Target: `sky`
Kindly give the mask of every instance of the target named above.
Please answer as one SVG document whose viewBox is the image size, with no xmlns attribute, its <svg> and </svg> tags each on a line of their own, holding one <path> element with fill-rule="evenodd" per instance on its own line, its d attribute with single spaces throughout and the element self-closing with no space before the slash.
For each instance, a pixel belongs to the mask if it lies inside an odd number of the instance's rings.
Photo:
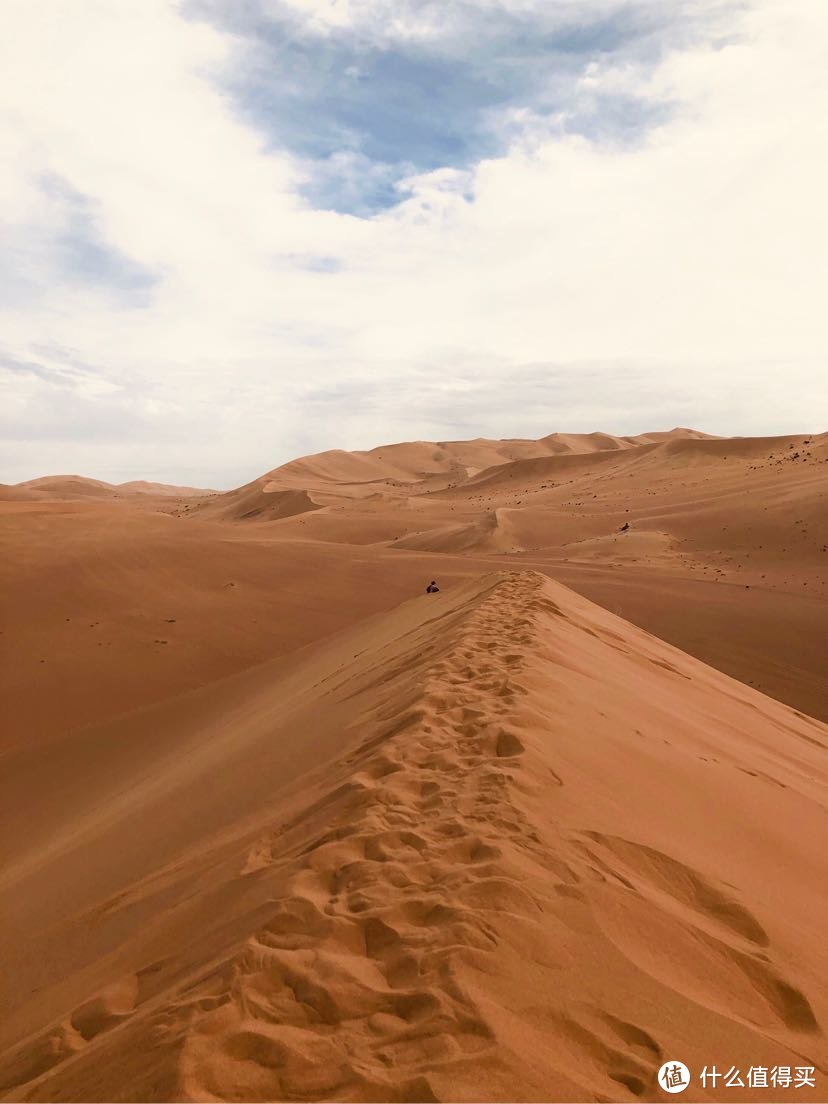
<svg viewBox="0 0 828 1104">
<path fill-rule="evenodd" d="M 116 482 L 140 478 L 219 488 L 236 486 L 295 456 L 332 448 L 366 448 L 399 440 L 542 436 L 555 431 L 633 433 L 682 425 L 728 436 L 828 430 L 828 68 L 824 63 L 828 8 L 824 0 L 82 0 L 2 0 L 0 32 L 0 482 L 73 472 Z"/>
</svg>

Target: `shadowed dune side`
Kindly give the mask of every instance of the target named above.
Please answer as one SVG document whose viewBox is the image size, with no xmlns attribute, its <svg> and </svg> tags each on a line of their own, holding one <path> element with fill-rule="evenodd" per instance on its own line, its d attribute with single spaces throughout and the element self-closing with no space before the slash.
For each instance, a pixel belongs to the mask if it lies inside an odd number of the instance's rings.
<svg viewBox="0 0 828 1104">
<path fill-rule="evenodd" d="M 275 521 L 317 510 L 321 508 L 304 489 L 283 490 L 271 488 L 266 481 L 258 480 L 237 490 L 216 496 L 201 504 L 197 504 L 192 513 L 201 515 L 207 518 L 234 521 Z"/>
<path fill-rule="evenodd" d="M 6 844 L 0 883 L 7 901 L 2 942 L 20 947 L 4 1007 L 0 1079 L 6 1099 L 282 1100 L 659 1099 L 655 1073 L 666 1057 L 700 1065 L 812 1064 L 828 1074 L 828 957 L 821 934 L 828 728 L 729 679 L 534 572 L 492 574 L 413 601 L 297 653 L 288 664 L 266 664 L 169 704 L 76 736 L 72 750 L 79 786 L 67 786 L 66 765 L 23 749 L 6 761 L 0 808 L 20 829 Z"/>
<path fill-rule="evenodd" d="M 471 524 L 442 527 L 412 534 L 395 540 L 391 546 L 395 549 L 449 553 L 460 553 L 468 551 L 491 552 L 495 553 L 520 550 L 505 510 L 492 510 Z"/>
</svg>

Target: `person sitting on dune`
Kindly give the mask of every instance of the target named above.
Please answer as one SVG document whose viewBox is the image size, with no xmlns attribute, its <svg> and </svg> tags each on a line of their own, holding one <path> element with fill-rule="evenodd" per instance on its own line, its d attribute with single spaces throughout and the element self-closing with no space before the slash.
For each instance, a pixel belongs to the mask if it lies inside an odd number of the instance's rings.
<svg viewBox="0 0 828 1104">
<path fill-rule="evenodd" d="M 435 593 L 439 591 L 439 588 L 433 579 L 426 588 L 426 593 Z"/>
</svg>

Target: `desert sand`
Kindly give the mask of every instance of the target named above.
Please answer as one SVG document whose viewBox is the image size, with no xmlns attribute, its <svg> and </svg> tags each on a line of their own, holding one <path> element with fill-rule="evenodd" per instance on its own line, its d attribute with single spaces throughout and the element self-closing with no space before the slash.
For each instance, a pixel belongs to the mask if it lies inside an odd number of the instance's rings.
<svg viewBox="0 0 828 1104">
<path fill-rule="evenodd" d="M 691 1067 L 814 1067 L 817 1088 L 690 1087 L 681 1100 L 828 1099 L 828 908 L 828 679 L 824 664 L 828 624 L 828 435 L 721 439 L 682 429 L 636 436 L 555 434 L 537 441 L 417 442 L 300 458 L 228 493 L 52 476 L 0 491 L 4 709 L 0 781 L 1 1098 L 11 1100 L 659 1100 L 658 1067 L 672 1059 Z"/>
</svg>

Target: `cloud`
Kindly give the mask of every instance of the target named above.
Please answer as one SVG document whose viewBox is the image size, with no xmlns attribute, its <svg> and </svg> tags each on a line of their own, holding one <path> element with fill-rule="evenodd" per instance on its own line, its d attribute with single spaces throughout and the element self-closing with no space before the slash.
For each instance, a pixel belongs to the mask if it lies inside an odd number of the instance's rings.
<svg viewBox="0 0 828 1104">
<path fill-rule="evenodd" d="M 628 432 L 688 423 L 713 431 L 743 433 L 819 429 L 828 414 L 825 311 L 826 73 L 820 53 L 828 10 L 807 0 L 653 3 L 607 0 L 440 3 L 293 1 L 184 7 L 167 0 L 113 6 L 109 0 L 50 0 L 48 20 L 23 0 L 7 0 L 4 14 L 15 30 L 0 41 L 0 216 L 4 238 L 0 326 L 11 369 L 3 376 L 4 433 L 11 441 L 1 479 L 78 469 L 103 478 L 149 476 L 227 486 L 302 452 L 408 438 L 537 434 L 572 428 Z M 288 106 L 284 83 L 266 83 L 268 120 L 245 108 L 244 93 L 267 74 L 239 71 L 244 58 L 264 64 L 279 55 L 308 80 Z M 319 118 L 311 148 L 274 140 Z M 371 71 L 383 77 L 370 94 L 361 89 Z"/>
<path fill-rule="evenodd" d="M 596 65 L 620 64 L 648 73 L 676 42 L 720 41 L 722 33 L 721 5 L 698 0 L 667 5 L 660 1 L 513 4 L 456 2 L 450 4 L 369 2 L 336 6 L 257 0 L 238 7 L 214 0 L 191 0 L 185 11 L 233 34 L 235 42 L 220 82 L 241 115 L 266 136 L 269 148 L 287 151 L 305 164 L 304 194 L 316 205 L 364 216 L 400 201 L 395 183 L 412 175 L 448 167 L 462 169 L 505 152 L 518 127 L 531 115 L 534 130 L 630 141 L 660 120 L 667 108 L 638 98 L 632 85 L 623 96 L 598 96 L 577 78 Z"/>
<path fill-rule="evenodd" d="M 24 299 L 50 295 L 53 288 L 64 283 L 88 288 L 128 306 L 145 306 L 149 301 L 149 294 L 161 277 L 111 246 L 101 233 L 93 202 L 60 177 L 46 173 L 37 181 L 35 188 L 39 193 L 37 218 L 12 228 L 3 264 L 6 274 L 5 287 L 13 288 L 18 305 Z"/>
</svg>

